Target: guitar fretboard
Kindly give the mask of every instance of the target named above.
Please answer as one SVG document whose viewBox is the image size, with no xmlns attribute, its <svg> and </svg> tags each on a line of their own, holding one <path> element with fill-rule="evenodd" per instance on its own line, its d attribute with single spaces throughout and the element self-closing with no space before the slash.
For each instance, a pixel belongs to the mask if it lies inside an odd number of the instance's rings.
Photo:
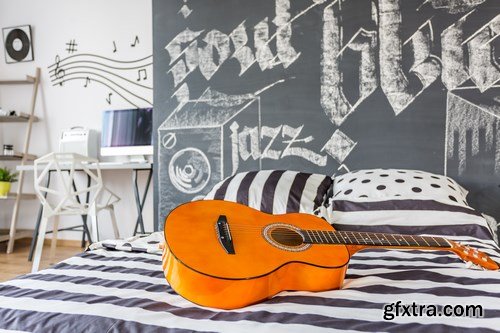
<svg viewBox="0 0 500 333">
<path fill-rule="evenodd" d="M 304 237 L 304 242 L 312 244 L 334 244 L 357 245 L 382 246 L 415 247 L 450 247 L 450 244 L 442 237 L 423 236 L 379 233 L 360 232 L 342 231 L 332 231 L 310 230 L 302 230 L 302 234 Z"/>
</svg>

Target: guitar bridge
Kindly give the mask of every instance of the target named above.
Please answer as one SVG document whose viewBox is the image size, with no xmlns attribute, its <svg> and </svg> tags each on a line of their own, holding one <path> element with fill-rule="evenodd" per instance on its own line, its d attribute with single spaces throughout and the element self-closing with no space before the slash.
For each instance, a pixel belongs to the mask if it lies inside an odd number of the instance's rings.
<svg viewBox="0 0 500 333">
<path fill-rule="evenodd" d="M 226 216 L 224 215 L 220 215 L 217 221 L 215 226 L 217 235 L 219 242 L 222 246 L 228 255 L 229 254 L 235 254 L 234 246 L 233 243 L 229 227 Z"/>
</svg>

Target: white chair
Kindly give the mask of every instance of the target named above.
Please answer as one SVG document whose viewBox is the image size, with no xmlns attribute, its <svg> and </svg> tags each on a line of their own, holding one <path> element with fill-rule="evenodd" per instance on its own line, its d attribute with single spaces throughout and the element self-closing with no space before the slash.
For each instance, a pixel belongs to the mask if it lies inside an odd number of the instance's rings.
<svg viewBox="0 0 500 333">
<path fill-rule="evenodd" d="M 85 215 L 90 217 L 90 229 L 93 241 L 98 241 L 99 237 L 97 215 L 100 210 L 109 210 L 115 238 L 120 238 L 113 206 L 121 199 L 104 187 L 98 160 L 77 154 L 69 153 L 50 153 L 34 161 L 34 182 L 35 192 L 41 202 L 43 211 L 33 261 L 32 272 L 37 272 L 39 268 L 47 226 L 49 219 L 54 218 L 53 231 L 51 246 L 51 254 L 55 251 L 60 215 Z M 74 189 L 75 177 L 77 173 L 84 173 L 89 179 L 87 188 Z M 58 180 L 57 188 L 45 185 L 44 180 L 49 172 L 56 172 L 55 180 Z M 80 202 L 77 197 L 82 194 L 89 195 L 89 202 Z"/>
</svg>

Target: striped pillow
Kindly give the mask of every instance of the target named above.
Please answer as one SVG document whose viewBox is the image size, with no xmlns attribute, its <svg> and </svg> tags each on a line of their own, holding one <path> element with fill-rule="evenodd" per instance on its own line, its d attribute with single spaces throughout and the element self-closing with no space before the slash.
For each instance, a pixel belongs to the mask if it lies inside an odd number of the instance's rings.
<svg viewBox="0 0 500 333">
<path fill-rule="evenodd" d="M 212 190 L 206 195 L 205 200 L 222 200 L 240 203 L 264 212 L 274 214 L 281 214 L 299 212 L 313 214 L 317 209 L 323 205 L 328 190 L 332 183 L 332 179 L 328 176 L 319 174 L 314 174 L 294 171 L 276 170 L 264 170 L 238 173 L 216 184 Z"/>
</svg>

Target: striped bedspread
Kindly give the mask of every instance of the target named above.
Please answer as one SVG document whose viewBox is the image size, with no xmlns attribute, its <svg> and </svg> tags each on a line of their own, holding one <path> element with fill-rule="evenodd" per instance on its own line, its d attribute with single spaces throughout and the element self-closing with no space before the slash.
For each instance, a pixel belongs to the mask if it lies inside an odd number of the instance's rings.
<svg viewBox="0 0 500 333">
<path fill-rule="evenodd" d="M 359 252 L 351 260 L 343 289 L 317 293 L 299 292 L 284 292 L 266 302 L 233 311 L 224 311 L 197 306 L 177 295 L 168 285 L 161 270 L 161 255 L 154 253 L 133 252 L 128 244 L 117 246 L 109 243 L 108 248 L 102 247 L 75 256 L 36 274 L 29 274 L 0 284 L 0 331 L 59 332 L 283 332 L 291 333 L 320 332 L 436 332 L 444 331 L 462 332 L 494 332 L 500 330 L 500 273 L 471 269 L 451 254 L 440 252 L 377 250 Z M 482 318 L 431 316 L 402 316 L 384 320 L 384 305 L 398 302 L 402 304 L 435 305 L 481 305 L 485 311 Z M 456 239 L 483 249 L 498 262 L 500 257 L 492 242 L 468 238 Z"/>
</svg>

